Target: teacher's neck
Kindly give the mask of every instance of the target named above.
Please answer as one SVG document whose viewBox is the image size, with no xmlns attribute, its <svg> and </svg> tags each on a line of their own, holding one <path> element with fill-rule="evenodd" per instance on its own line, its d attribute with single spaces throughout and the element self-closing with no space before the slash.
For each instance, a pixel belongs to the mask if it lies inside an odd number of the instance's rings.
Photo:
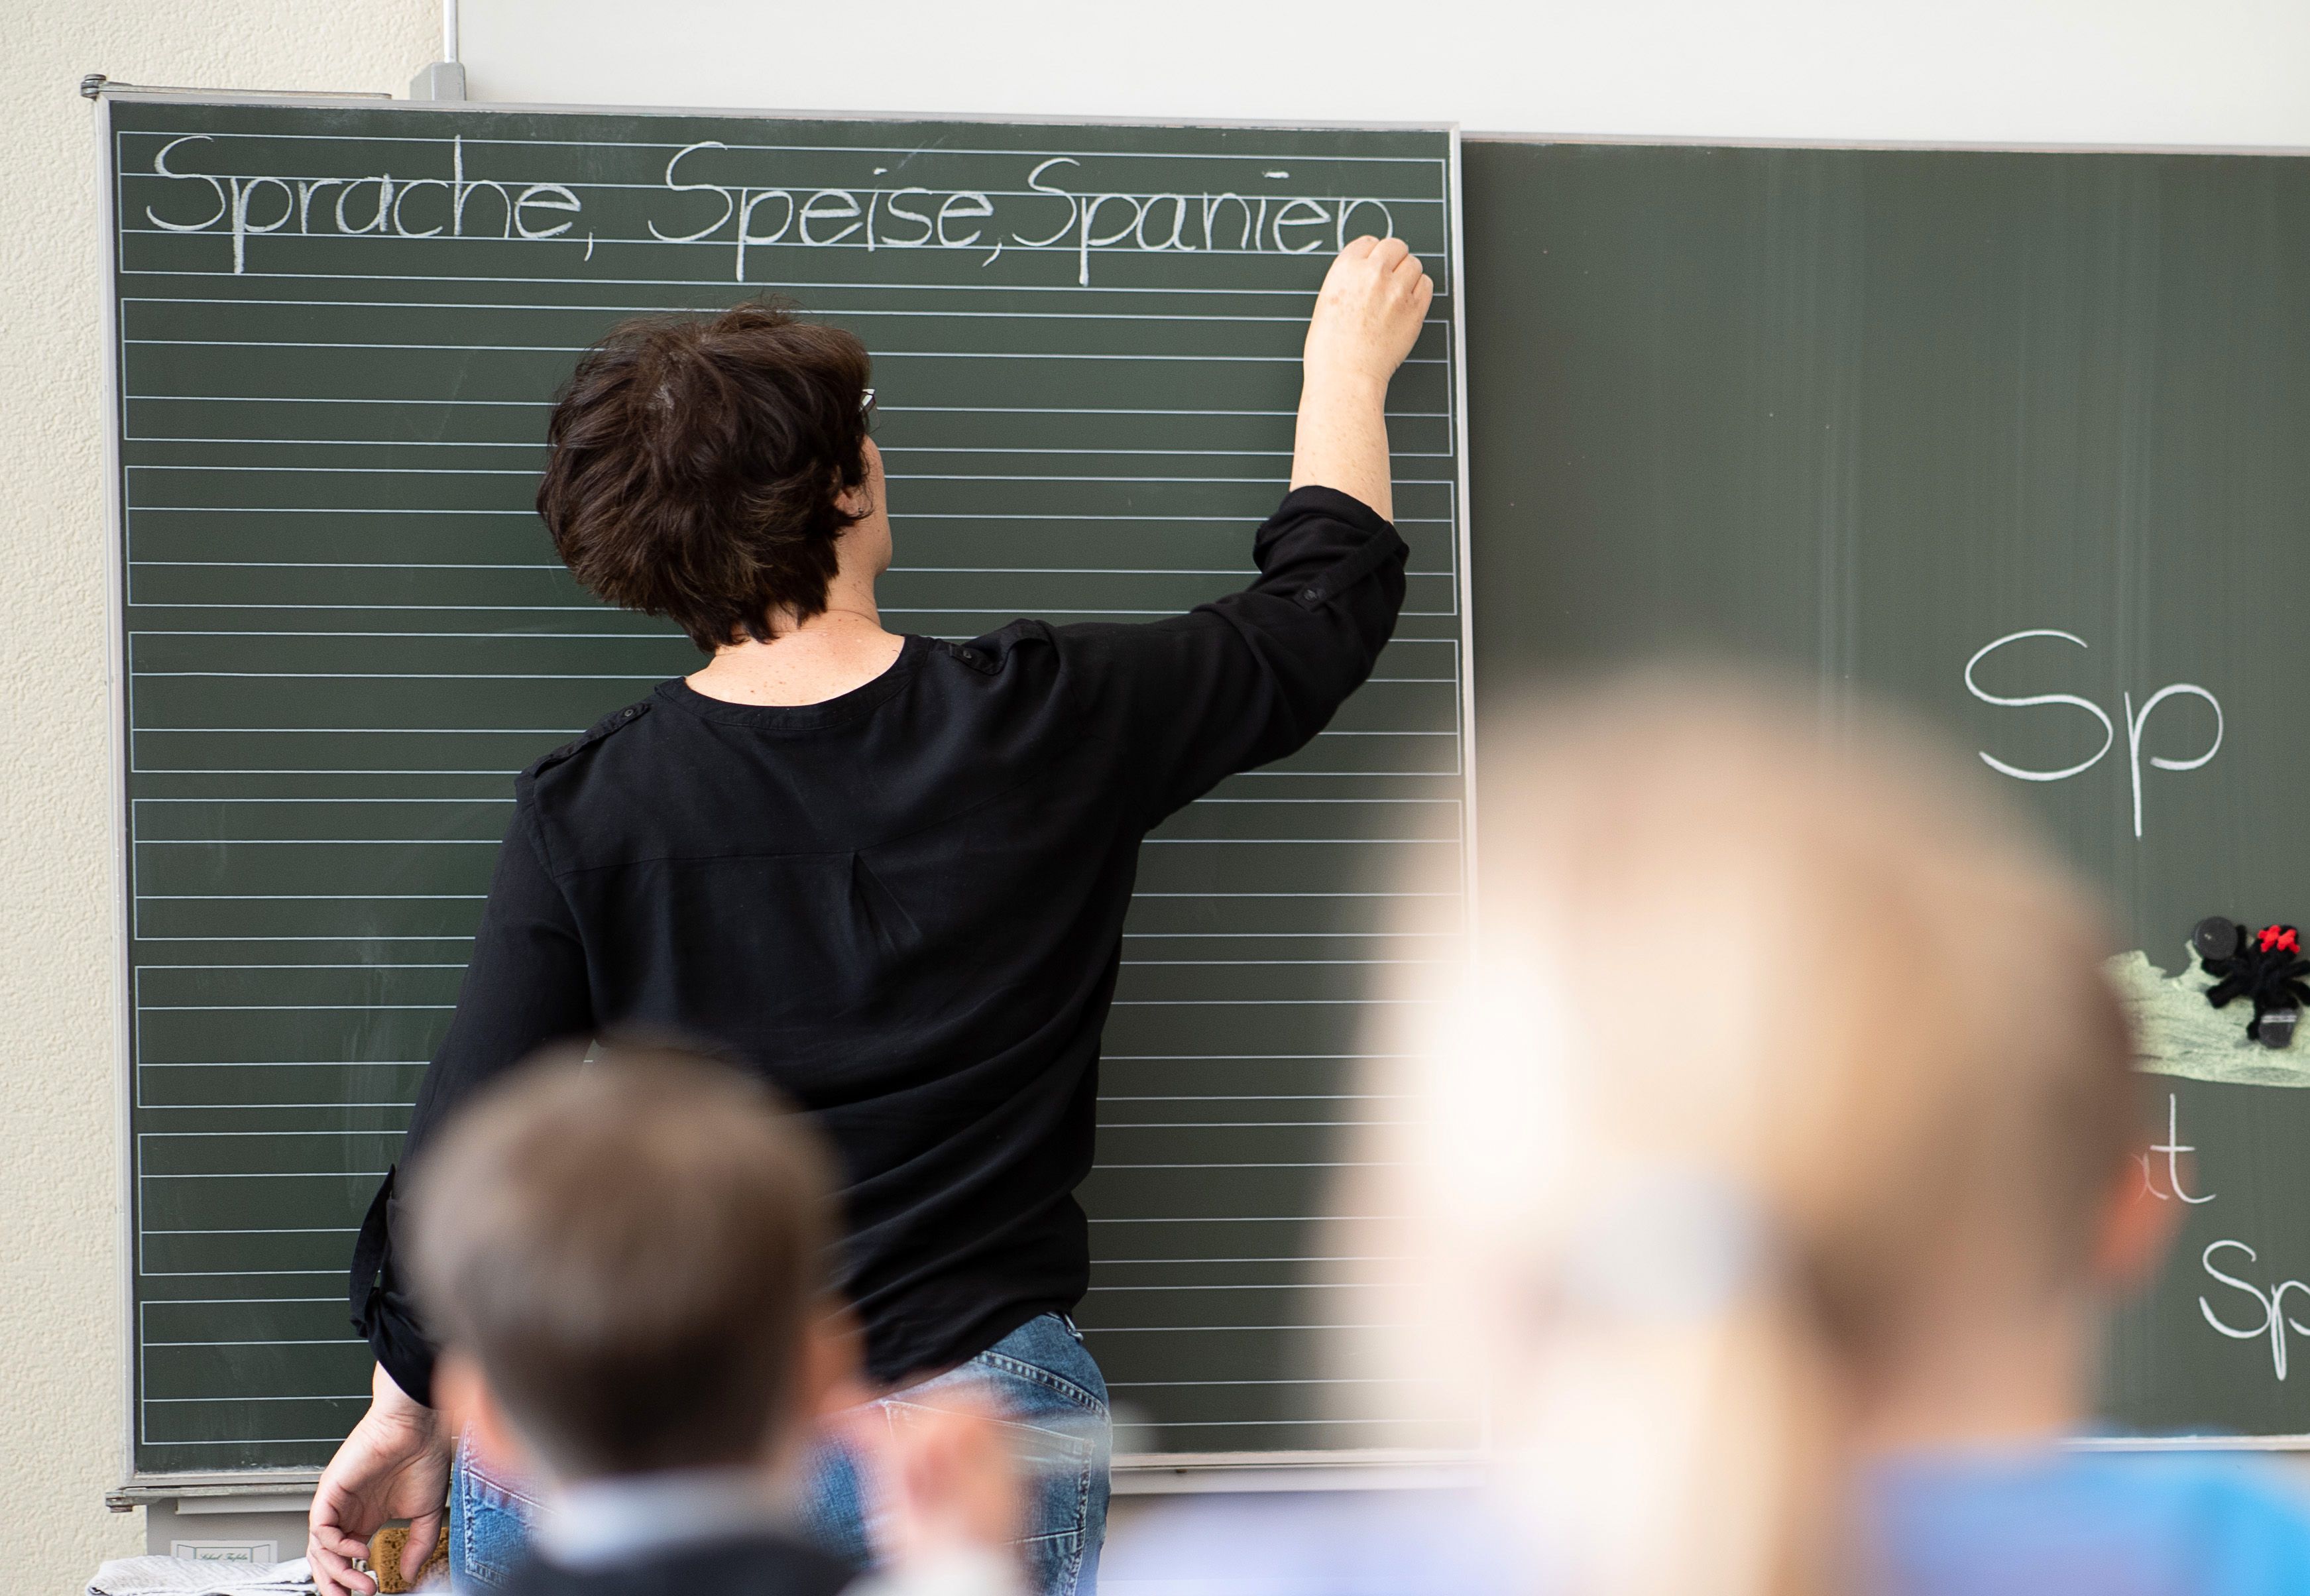
<svg viewBox="0 0 2310 1596">
<path fill-rule="evenodd" d="M 709 663 L 687 679 L 690 686 L 701 695 L 733 703 L 769 706 L 806 706 L 838 698 L 880 677 L 895 664 L 903 646 L 904 638 L 883 628 L 875 599 L 873 575 L 844 569 L 829 584 L 825 609 L 806 618 L 773 614 L 771 640 L 745 639 L 718 647 Z"/>
</svg>

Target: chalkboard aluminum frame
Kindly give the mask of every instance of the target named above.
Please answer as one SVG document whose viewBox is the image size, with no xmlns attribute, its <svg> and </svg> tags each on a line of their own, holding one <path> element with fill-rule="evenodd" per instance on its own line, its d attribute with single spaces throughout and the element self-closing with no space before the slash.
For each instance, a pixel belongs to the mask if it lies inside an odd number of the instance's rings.
<svg viewBox="0 0 2310 1596">
<path fill-rule="evenodd" d="M 94 96 L 101 291 L 108 343 L 100 385 L 108 417 L 105 442 L 108 604 L 108 703 L 110 720 L 115 954 L 111 973 L 113 1012 L 120 1020 L 115 1079 L 119 1158 L 119 1321 L 124 1330 L 122 1450 L 124 1486 L 107 1496 L 115 1510 L 187 1496 L 274 1495 L 308 1489 L 318 1480 L 316 1469 L 140 1471 L 135 1465 L 137 1420 L 135 1281 L 135 1030 L 130 1002 L 130 845 L 126 807 L 126 512 L 122 451 L 125 421 L 116 202 L 119 181 L 110 111 L 113 102 L 391 111 L 716 117 L 769 121 L 988 123 L 994 125 L 1442 133 L 1446 137 L 1454 379 L 1449 399 L 1456 467 L 1453 488 L 1459 652 L 1463 912 L 1473 916 L 1475 884 L 1476 767 L 1462 169 L 1463 136 L 1457 123 L 1282 121 L 768 110 L 758 108 L 640 107 L 467 101 L 418 101 L 356 94 L 149 88 L 108 82 Z M 1120 1454 L 1112 1462 L 1118 1494 L 1444 1488 L 1468 1483 L 1477 1454 L 1459 1451 L 1390 1447 Z"/>
<path fill-rule="evenodd" d="M 124 1335 L 122 1431 L 124 1473 L 134 1482 L 137 1409 L 135 1340 L 136 1237 L 133 1115 L 135 1048 L 132 1007 L 131 940 L 134 908 L 129 897 L 127 801 L 126 540 L 123 445 L 126 425 L 119 317 L 116 193 L 117 186 L 109 100 L 100 93 L 95 103 L 100 263 L 107 348 L 100 364 L 100 392 L 107 418 L 104 453 L 107 482 L 105 519 L 107 601 L 110 612 L 107 638 L 108 735 L 111 780 L 111 879 L 108 883 L 117 914 L 110 975 L 111 1011 L 119 1022 L 115 1080 L 117 1132 L 119 1145 L 118 1253 L 119 1315 Z"/>
</svg>

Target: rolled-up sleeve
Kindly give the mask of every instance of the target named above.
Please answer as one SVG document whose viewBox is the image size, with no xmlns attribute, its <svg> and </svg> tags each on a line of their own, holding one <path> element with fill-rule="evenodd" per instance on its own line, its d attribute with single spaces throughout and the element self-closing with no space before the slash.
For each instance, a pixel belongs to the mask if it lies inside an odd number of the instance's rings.
<svg viewBox="0 0 2310 1596">
<path fill-rule="evenodd" d="M 583 948 L 567 899 L 551 876 L 529 808 L 523 802 L 503 843 L 451 1025 L 421 1083 L 399 1164 L 387 1174 L 365 1217 L 357 1242 L 348 1288 L 352 1319 L 389 1375 L 409 1396 L 429 1403 L 435 1350 L 396 1253 L 395 1236 L 403 1204 L 398 1176 L 457 1107 L 545 1044 L 592 1035 L 594 1016 Z"/>
<path fill-rule="evenodd" d="M 1310 742 L 1371 672 L 1394 628 L 1404 598 L 1407 548 L 1391 525 L 1361 502 L 1333 489 L 1308 486 L 1291 492 L 1259 530 L 1253 548 L 1258 576 L 1248 586 L 1177 617 L 1139 625 L 1090 624 L 1055 629 L 1082 667 L 1079 674 L 1095 733 L 1113 739 L 1141 827 L 1149 828 L 1229 776 L 1283 758 Z"/>
</svg>

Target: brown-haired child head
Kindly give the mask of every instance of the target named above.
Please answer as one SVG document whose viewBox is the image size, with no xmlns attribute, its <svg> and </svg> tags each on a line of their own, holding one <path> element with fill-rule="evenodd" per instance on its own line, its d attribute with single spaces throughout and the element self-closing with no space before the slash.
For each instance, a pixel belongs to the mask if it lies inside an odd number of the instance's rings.
<svg viewBox="0 0 2310 1596">
<path fill-rule="evenodd" d="M 799 1431 L 837 1364 L 823 1333 L 822 1271 L 830 1204 L 828 1164 L 807 1126 L 780 1110 L 760 1086 L 726 1067 L 673 1050 L 619 1051 L 581 1064 L 571 1058 L 533 1063 L 464 1113 L 412 1174 L 412 1265 L 418 1290 L 443 1338 L 442 1399 L 480 1437 L 561 1479 L 770 1462 Z"/>
</svg>

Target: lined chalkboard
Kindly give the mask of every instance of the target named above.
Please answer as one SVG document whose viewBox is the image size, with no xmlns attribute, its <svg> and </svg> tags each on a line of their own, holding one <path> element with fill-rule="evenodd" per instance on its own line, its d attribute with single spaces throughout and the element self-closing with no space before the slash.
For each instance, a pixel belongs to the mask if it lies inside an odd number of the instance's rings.
<svg viewBox="0 0 2310 1596">
<path fill-rule="evenodd" d="M 1858 688 L 1906 703 L 1990 762 L 2111 898 L 2146 1026 L 2146 1121 L 2159 1132 L 2142 1181 L 2185 1218 L 2162 1279 L 2114 1323 L 2105 1404 L 2115 1427 L 2158 1433 L 2310 1435 L 2310 1043 L 2277 1054 L 2247 1045 L 2238 1008 L 2217 1016 L 2176 976 L 2192 924 L 2210 913 L 2260 923 L 2310 920 L 2310 862 L 2297 845 L 2310 780 L 2310 160 L 2271 156 L 1794 150 L 1481 143 L 1467 152 L 1470 407 L 1484 691 L 1499 698 L 1605 662 L 1694 654 L 1790 665 L 1818 679 L 1831 714 Z"/>
<path fill-rule="evenodd" d="M 359 1412 L 369 1360 L 346 1323 L 342 1282 L 354 1223 L 396 1149 L 410 1097 L 450 1011 L 518 768 L 698 658 L 663 626 L 600 607 L 568 580 L 531 508 L 549 397 L 586 343 L 626 315 L 714 308 L 769 289 L 860 334 L 873 351 L 899 556 L 882 593 L 896 626 L 969 637 L 1024 613 L 1061 620 L 1171 614 L 1246 580 L 1251 533 L 1285 484 L 1304 318 L 1338 241 L 1393 228 L 1431 261 L 1445 291 L 1391 398 L 1399 522 L 1413 549 L 1408 612 L 1373 681 L 1307 750 L 1190 807 L 1146 847 L 1107 1046 L 1098 1170 L 1086 1188 L 1099 1262 L 1082 1318 L 1117 1395 L 1125 1446 L 1169 1453 L 1288 1453 L 1386 1438 L 1376 1396 L 1316 1380 L 1304 1335 L 1323 1320 L 1316 1227 L 1338 1130 L 1375 1111 L 1350 1084 L 1390 880 L 1415 858 L 1459 856 L 1466 805 L 1452 137 L 1446 133 L 848 121 L 225 103 L 156 96 L 106 104 L 117 386 L 134 1253 L 134 1469 L 145 1477 L 317 1466 Z"/>
</svg>

